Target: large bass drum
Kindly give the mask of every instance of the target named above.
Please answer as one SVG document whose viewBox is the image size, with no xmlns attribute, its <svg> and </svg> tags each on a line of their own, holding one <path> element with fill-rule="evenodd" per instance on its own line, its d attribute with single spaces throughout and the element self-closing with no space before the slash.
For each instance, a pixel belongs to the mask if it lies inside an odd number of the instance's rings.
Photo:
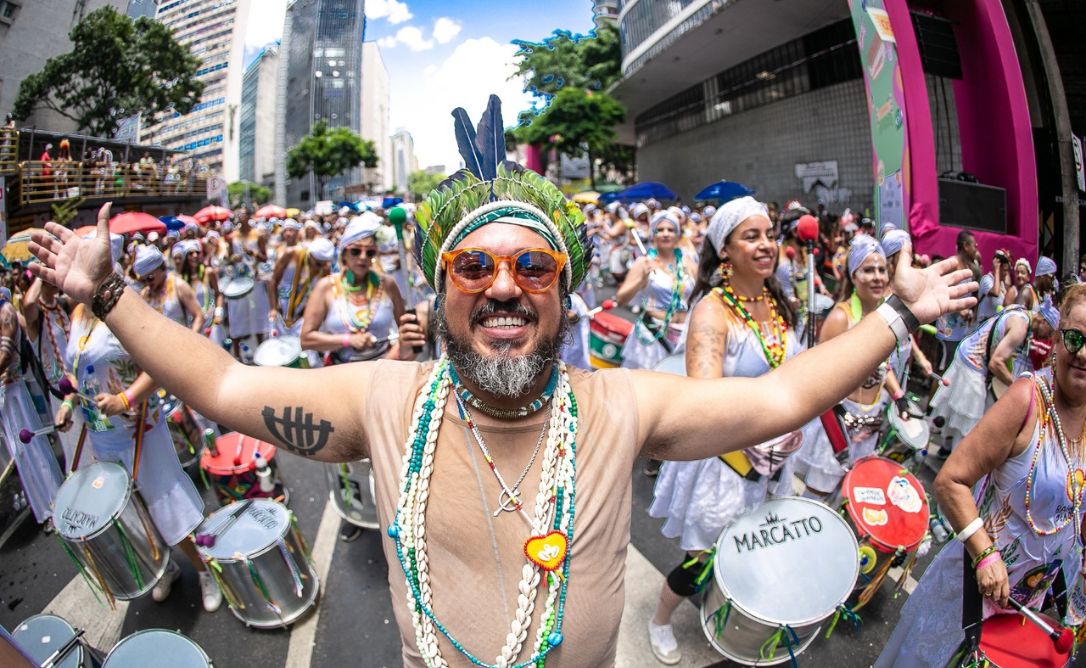
<svg viewBox="0 0 1086 668">
<path fill-rule="evenodd" d="M 133 634 L 121 640 L 107 655 L 103 668 L 153 668 L 158 666 L 172 668 L 212 668 L 212 662 L 202 648 L 193 641 L 180 633 L 162 629 L 148 629 Z"/>
<path fill-rule="evenodd" d="M 706 637 L 716 650 L 729 659 L 744 665 L 773 665 L 785 662 L 808 647 L 815 638 L 823 620 L 834 614 L 852 592 L 859 570 L 856 538 L 850 526 L 827 506 L 809 499 L 788 497 L 768 501 L 738 520 L 723 532 L 716 545 L 713 580 L 701 607 L 701 620 Z"/>
<path fill-rule="evenodd" d="M 54 506 L 53 523 L 65 549 L 92 583 L 108 597 L 124 600 L 136 599 L 152 588 L 165 571 L 169 560 L 169 549 L 158 532 L 126 469 L 121 465 L 110 462 L 97 462 L 75 472 L 59 487 Z"/>
</svg>

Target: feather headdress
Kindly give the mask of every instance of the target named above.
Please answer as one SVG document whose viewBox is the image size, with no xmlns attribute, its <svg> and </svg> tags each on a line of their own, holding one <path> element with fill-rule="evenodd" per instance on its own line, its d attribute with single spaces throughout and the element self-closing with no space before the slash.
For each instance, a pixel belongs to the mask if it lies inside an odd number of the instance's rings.
<svg viewBox="0 0 1086 668">
<path fill-rule="evenodd" d="M 553 249 L 564 253 L 570 258 L 563 270 L 566 289 L 572 292 L 583 280 L 592 257 L 593 249 L 583 214 L 577 205 L 566 198 L 557 187 L 539 174 L 505 159 L 505 141 L 500 99 L 491 94 L 486 110 L 477 126 L 473 128 L 465 110 L 458 108 L 452 112 L 458 147 L 466 166 L 434 189 L 417 209 L 414 250 L 417 262 L 431 286 L 440 293 L 444 288 L 441 254 L 454 247 L 466 236 L 483 225 L 493 222 L 513 223 L 531 228 L 544 237 Z"/>
</svg>

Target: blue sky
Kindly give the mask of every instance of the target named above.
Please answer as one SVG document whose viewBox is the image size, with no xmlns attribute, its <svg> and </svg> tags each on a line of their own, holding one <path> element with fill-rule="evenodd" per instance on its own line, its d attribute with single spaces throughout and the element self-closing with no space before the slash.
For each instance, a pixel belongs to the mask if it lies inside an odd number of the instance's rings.
<svg viewBox="0 0 1086 668">
<path fill-rule="evenodd" d="M 504 2 L 455 2 L 431 0 L 366 0 L 367 41 L 378 41 L 390 80 L 390 131 L 402 127 L 412 132 L 420 167 L 443 163 L 450 171 L 457 166 L 459 159 L 452 130 L 451 109 L 462 105 L 474 119 L 483 111 L 489 93 L 500 95 L 507 126 L 515 123 L 518 112 L 530 106 L 530 97 L 523 93 L 520 80 L 510 81 L 514 52 L 513 39 L 542 40 L 556 28 L 584 34 L 592 29 L 591 0 L 511 0 Z M 247 56 L 254 55 L 263 45 L 281 37 L 286 0 L 257 0 L 253 5 L 246 38 Z"/>
</svg>

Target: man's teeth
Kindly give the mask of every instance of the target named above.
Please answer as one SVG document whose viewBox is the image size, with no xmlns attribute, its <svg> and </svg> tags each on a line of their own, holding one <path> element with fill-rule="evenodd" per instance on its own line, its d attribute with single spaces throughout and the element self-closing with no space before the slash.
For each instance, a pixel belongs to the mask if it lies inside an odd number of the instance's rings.
<svg viewBox="0 0 1086 668">
<path fill-rule="evenodd" d="M 487 328 L 504 327 L 520 327 L 526 325 L 527 323 L 526 319 L 519 317 L 489 317 L 482 320 L 482 325 Z"/>
</svg>

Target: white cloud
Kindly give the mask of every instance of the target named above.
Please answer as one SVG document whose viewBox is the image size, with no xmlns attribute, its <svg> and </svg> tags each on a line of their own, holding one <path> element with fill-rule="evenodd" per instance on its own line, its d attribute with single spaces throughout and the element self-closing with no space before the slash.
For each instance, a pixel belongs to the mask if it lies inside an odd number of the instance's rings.
<svg viewBox="0 0 1086 668">
<path fill-rule="evenodd" d="M 433 38 L 440 44 L 445 44 L 453 40 L 460 32 L 462 27 L 460 23 L 448 17 L 440 17 L 434 22 L 433 33 Z"/>
<path fill-rule="evenodd" d="M 248 24 L 246 27 L 245 44 L 259 48 L 282 37 L 284 19 L 285 15 L 287 0 L 261 0 L 258 12 L 254 2 L 253 11 L 249 12 Z"/>
<path fill-rule="evenodd" d="M 398 44 L 402 44 L 408 47 L 411 51 L 418 52 L 430 50 L 434 47 L 434 39 L 424 39 L 422 30 L 414 26 L 406 26 L 399 29 L 394 36 L 387 36 L 378 40 L 378 45 L 383 48 L 393 48 Z"/>
<path fill-rule="evenodd" d="M 420 166 L 444 165 L 448 173 L 455 171 L 461 163 L 453 131 L 451 112 L 455 107 L 463 107 L 475 121 L 484 110 L 489 94 L 497 94 L 502 100 L 503 117 L 507 128 L 515 125 L 518 113 L 531 106 L 531 97 L 523 91 L 523 80 L 519 77 L 511 78 L 515 70 L 514 57 L 517 48 L 511 44 L 501 44 L 488 37 L 478 39 L 469 39 L 458 45 L 446 60 L 437 65 L 427 66 L 422 72 L 421 81 L 401 82 L 393 88 L 391 127 L 405 127 L 412 133 Z"/>
<path fill-rule="evenodd" d="M 375 20 L 385 18 L 392 24 L 398 24 L 410 20 L 413 16 L 405 2 L 400 2 L 397 0 L 368 0 L 365 4 L 365 13 L 367 18 Z"/>
<path fill-rule="evenodd" d="M 377 40 L 378 46 L 385 49 L 390 49 L 395 47 L 397 43 L 396 36 L 386 36 Z"/>
</svg>

